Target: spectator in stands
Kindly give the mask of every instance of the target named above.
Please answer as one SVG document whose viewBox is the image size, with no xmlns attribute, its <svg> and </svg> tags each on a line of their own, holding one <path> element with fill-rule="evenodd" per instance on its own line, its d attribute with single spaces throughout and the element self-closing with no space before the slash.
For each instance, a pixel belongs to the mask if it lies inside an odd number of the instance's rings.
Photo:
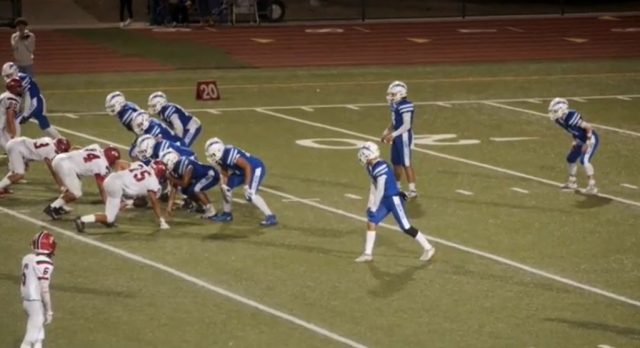
<svg viewBox="0 0 640 348">
<path fill-rule="evenodd" d="M 121 27 L 124 27 L 129 25 L 133 19 L 132 4 L 132 0 L 120 0 L 120 4 L 119 13 L 120 17 Z M 125 8 L 129 17 L 125 21 L 124 13 L 125 15 Z"/>
<path fill-rule="evenodd" d="M 17 18 L 15 21 L 15 25 L 17 30 L 11 37 L 11 43 L 14 55 L 14 63 L 17 65 L 20 72 L 33 76 L 33 61 L 34 57 L 33 53 L 35 49 L 35 35 L 27 30 L 28 23 L 25 18 Z"/>
<path fill-rule="evenodd" d="M 189 22 L 189 10 L 191 6 L 191 2 L 187 0 L 168 0 L 171 15 L 172 19 L 172 26 L 180 25 L 186 27 Z"/>
<path fill-rule="evenodd" d="M 212 2 L 211 0 L 197 0 L 196 4 L 200 18 L 200 25 L 204 26 L 205 25 L 214 25 L 213 19 Z"/>
</svg>

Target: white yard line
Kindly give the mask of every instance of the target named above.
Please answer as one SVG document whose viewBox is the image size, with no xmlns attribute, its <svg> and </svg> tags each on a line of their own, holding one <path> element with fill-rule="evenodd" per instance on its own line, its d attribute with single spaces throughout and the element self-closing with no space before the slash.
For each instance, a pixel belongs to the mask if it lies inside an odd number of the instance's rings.
<svg viewBox="0 0 640 348">
<path fill-rule="evenodd" d="M 320 199 L 318 198 L 297 198 L 295 199 L 284 199 L 281 201 L 286 202 L 297 202 L 314 201 L 320 201 Z"/>
<path fill-rule="evenodd" d="M 213 109 L 209 109 L 205 111 L 211 113 L 214 114 L 221 114 L 221 112 Z"/>
<path fill-rule="evenodd" d="M 425 153 L 434 156 L 472 165 L 499 172 L 542 183 L 559 188 L 564 183 L 561 183 L 511 170 L 474 161 L 437 152 L 421 148 L 413 148 L 414 151 Z M 292 121 L 301 123 L 320 128 L 332 130 L 337 132 L 375 141 L 379 140 L 377 137 L 351 131 L 341 128 L 314 122 L 302 119 L 263 109 L 255 109 L 256 111 Z M 640 202 L 633 201 L 618 197 L 599 193 L 598 196 L 633 206 L 640 207 Z"/>
<path fill-rule="evenodd" d="M 273 106 L 257 107 L 218 108 L 212 109 L 190 109 L 189 112 L 203 112 L 230 111 L 248 111 L 257 109 L 270 110 L 280 110 L 308 108 L 333 108 L 356 107 L 367 107 L 388 106 L 388 103 L 362 103 L 360 104 L 336 104 L 314 105 Z M 495 103 L 518 102 L 525 102 L 532 99 L 551 100 L 555 97 L 536 97 L 509 99 L 472 100 L 431 101 L 423 101 L 425 102 L 416 101 L 412 102 L 416 105 L 429 105 L 452 104 L 465 104 L 484 103 L 491 102 Z M 622 97 L 627 98 L 639 98 L 640 94 L 636 95 L 607 95 L 593 96 L 571 97 L 567 97 L 567 99 L 573 99 L 578 98 L 587 100 L 594 99 L 613 99 Z M 97 112 L 74 112 L 73 114 L 77 116 L 102 115 L 107 115 L 105 111 Z M 51 116 L 59 116 L 63 113 L 50 113 Z"/>
<path fill-rule="evenodd" d="M 584 103 L 584 102 L 588 102 L 585 99 L 581 98 L 569 98 L 572 100 Z"/>
<path fill-rule="evenodd" d="M 263 305 L 207 283 L 163 265 L 145 259 L 141 257 L 99 242 L 79 236 L 74 233 L 56 227 L 5 208 L 0 207 L 0 211 L 4 211 L 13 216 L 62 233 L 71 237 L 113 252 L 139 262 L 155 267 L 233 299 L 272 314 L 347 345 L 358 348 L 367 348 L 365 346 L 307 322 Z M 510 260 L 499 256 L 442 239 L 428 236 L 434 242 L 505 264 L 521 270 L 577 288 L 635 306 L 640 308 L 640 302 L 617 294 L 581 283 Z M 330 212 L 361 221 L 366 222 L 366 218 L 312 201 L 301 201 L 299 202 Z M 287 199 L 299 200 L 301 198 L 261 186 L 262 190 Z M 84 135 L 88 139 L 114 145 L 124 149 L 128 149 L 126 145 L 116 144 L 106 140 Z M 398 231 L 402 231 L 397 226 L 381 223 L 379 226 Z M 64 128 L 56 127 L 59 131 L 68 132 Z M 71 134 L 78 134 L 78 131 Z M 549 181 L 554 185 L 558 184 Z"/>
<path fill-rule="evenodd" d="M 60 115 L 61 116 L 63 116 L 75 119 L 76 119 L 80 118 L 74 114 L 70 113 L 65 113 Z"/>
<path fill-rule="evenodd" d="M 542 117 L 549 118 L 549 115 L 544 113 L 516 107 L 507 105 L 501 104 L 497 102 L 491 102 L 487 101 L 482 103 L 492 106 L 521 112 Z M 589 123 L 593 126 L 597 128 L 604 129 L 621 133 L 634 136 L 639 136 L 640 138 L 640 133 L 627 130 L 598 124 L 594 123 Z"/>
<path fill-rule="evenodd" d="M 364 345 L 322 328 L 314 324 L 264 305 L 212 284 L 202 279 L 197 278 L 165 265 L 142 257 L 138 255 L 89 238 L 85 237 L 73 232 L 30 217 L 16 211 L 2 207 L 0 207 L 0 211 L 17 218 L 59 233 L 76 240 L 108 251 L 134 261 L 160 270 L 224 296 L 249 306 L 303 327 L 309 330 L 336 341 L 343 343 L 348 346 L 356 348 L 368 348 Z"/>
<path fill-rule="evenodd" d="M 465 195 L 473 195 L 473 193 L 468 191 L 462 190 L 454 190 L 458 193 Z"/>
<path fill-rule="evenodd" d="M 624 183 L 623 182 L 620 186 L 633 189 L 638 189 L 638 186 L 633 185 Z"/>
<path fill-rule="evenodd" d="M 353 110 L 359 110 L 360 108 L 356 106 L 352 105 L 345 105 L 345 107 Z"/>
<path fill-rule="evenodd" d="M 452 106 L 451 104 L 440 102 L 434 104 L 439 106 L 451 108 Z"/>
<path fill-rule="evenodd" d="M 628 101 L 632 101 L 632 99 L 627 97 L 619 96 L 615 98 L 617 98 L 618 99 Z"/>
</svg>

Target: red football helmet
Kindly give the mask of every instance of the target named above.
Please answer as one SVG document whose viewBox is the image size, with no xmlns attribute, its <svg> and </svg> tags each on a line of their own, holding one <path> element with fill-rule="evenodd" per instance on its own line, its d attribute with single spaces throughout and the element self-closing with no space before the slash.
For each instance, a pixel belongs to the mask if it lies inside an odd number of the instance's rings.
<svg viewBox="0 0 640 348">
<path fill-rule="evenodd" d="M 61 137 L 60 138 L 56 138 L 54 141 L 54 145 L 56 150 L 56 153 L 65 153 L 69 151 L 71 147 L 71 144 L 69 140 L 65 138 Z"/>
<path fill-rule="evenodd" d="M 14 95 L 20 95 L 22 90 L 22 85 L 21 81 L 17 78 L 16 79 L 15 77 L 10 79 L 6 82 L 5 87 L 7 91 Z"/>
<path fill-rule="evenodd" d="M 107 146 L 103 151 L 105 157 L 109 165 L 113 165 L 116 161 L 121 159 L 121 155 L 119 150 L 113 146 Z"/>
<path fill-rule="evenodd" d="M 151 163 L 150 167 L 154 172 L 157 178 L 164 178 L 166 174 L 167 169 L 165 164 L 161 161 L 159 160 L 155 160 Z"/>
<path fill-rule="evenodd" d="M 31 246 L 35 253 L 49 254 L 53 255 L 55 251 L 57 244 L 51 232 L 44 230 L 34 235 Z"/>
</svg>

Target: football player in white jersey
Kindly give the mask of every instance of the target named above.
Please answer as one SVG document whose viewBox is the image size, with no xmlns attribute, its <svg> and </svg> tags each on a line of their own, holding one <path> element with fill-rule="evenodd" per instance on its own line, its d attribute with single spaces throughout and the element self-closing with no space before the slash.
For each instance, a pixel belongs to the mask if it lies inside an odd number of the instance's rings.
<svg viewBox="0 0 640 348">
<path fill-rule="evenodd" d="M 53 177 L 58 187 L 63 191 L 63 185 L 61 180 L 54 171 L 52 165 L 53 158 L 58 154 L 68 152 L 72 146 L 66 138 L 58 138 L 54 140 L 47 137 L 32 139 L 25 137 L 18 137 L 9 141 L 7 145 L 7 150 L 9 161 L 9 172 L 0 182 L 0 196 L 4 193 L 11 193 L 8 189 L 9 186 L 23 179 L 26 169 L 26 163 L 33 161 L 43 161 L 46 165 Z"/>
<path fill-rule="evenodd" d="M 164 163 L 158 160 L 154 160 L 149 168 L 139 161 L 128 167 L 121 167 L 119 171 L 115 172 L 108 176 L 104 182 L 104 186 L 106 194 L 105 212 L 87 215 L 76 218 L 74 222 L 79 233 L 85 232 L 85 227 L 86 223 L 101 223 L 108 226 L 113 226 L 114 222 L 119 211 L 126 207 L 126 202 L 122 199 L 125 197 L 130 198 L 147 197 L 158 220 L 160 229 L 168 229 L 169 226 L 161 214 L 158 197 L 161 192 L 161 187 L 159 182 L 159 178 L 164 178 L 166 173 L 166 167 Z"/>
<path fill-rule="evenodd" d="M 112 146 L 107 147 L 103 150 L 97 143 L 84 148 L 56 156 L 52 162 L 52 166 L 55 172 L 61 180 L 65 188 L 61 196 L 45 208 L 43 212 L 54 220 L 60 219 L 60 215 L 65 214 L 63 206 L 78 199 L 82 196 L 82 186 L 80 178 L 87 176 L 94 176 L 103 202 L 106 202 L 106 196 L 103 185 L 105 179 L 111 170 L 111 166 L 115 164 L 121 157 L 119 150 Z"/>
<path fill-rule="evenodd" d="M 19 348 L 42 348 L 43 341 L 45 337 L 44 325 L 51 323 L 53 316 L 52 304 L 50 295 L 49 286 L 54 267 L 52 260 L 57 244 L 52 234 L 47 231 L 42 231 L 34 236 L 31 245 L 33 251 L 22 258 L 22 271 L 20 285 L 21 296 L 23 301 L 23 308 L 28 317 L 27 324 L 26 333 L 22 342 Z"/>
<path fill-rule="evenodd" d="M 7 143 L 12 139 L 20 135 L 20 126 L 16 119 L 19 112 L 20 104 L 19 96 L 21 92 L 22 85 L 19 79 L 15 78 L 11 78 L 5 83 L 6 91 L 0 95 L 0 147 L 6 151 Z"/>
</svg>

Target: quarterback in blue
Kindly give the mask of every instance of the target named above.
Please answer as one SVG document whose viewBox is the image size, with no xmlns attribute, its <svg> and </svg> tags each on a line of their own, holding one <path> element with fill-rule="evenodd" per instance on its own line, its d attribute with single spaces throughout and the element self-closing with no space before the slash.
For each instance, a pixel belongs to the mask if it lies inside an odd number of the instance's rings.
<svg viewBox="0 0 640 348">
<path fill-rule="evenodd" d="M 164 124 L 155 118 L 151 118 L 149 114 L 145 111 L 141 110 L 134 114 L 131 123 L 133 129 L 137 136 L 146 135 L 150 135 L 159 140 L 166 140 L 177 144 L 181 146 L 188 147 L 183 141 L 183 139 L 178 136 L 169 128 Z"/>
<path fill-rule="evenodd" d="M 109 94 L 106 98 L 105 102 L 105 106 L 106 110 L 109 115 L 116 116 L 122 125 L 130 132 L 134 132 L 132 127 L 133 115 L 137 112 L 141 110 L 136 104 L 127 101 L 122 93 L 118 91 L 116 91 Z"/>
<path fill-rule="evenodd" d="M 406 197 L 411 198 L 418 196 L 415 182 L 415 175 L 411 163 L 411 150 L 413 142 L 413 132 L 412 127 L 414 112 L 414 106 L 412 102 L 407 99 L 407 86 L 403 82 L 395 81 L 388 86 L 387 97 L 391 111 L 391 123 L 383 132 L 381 140 L 382 142 L 391 144 L 391 162 L 393 166 L 393 171 L 395 179 L 399 188 L 401 187 L 402 172 L 405 173 L 409 188 Z"/>
<path fill-rule="evenodd" d="M 175 187 L 180 187 L 183 195 L 196 202 L 202 205 L 204 212 L 201 218 L 210 219 L 216 215 L 216 211 L 205 192 L 218 184 L 220 180 L 220 174 L 213 166 L 201 163 L 189 157 L 180 157 L 177 152 L 169 150 L 163 153 L 160 160 L 167 166 L 168 172 L 167 178 L 172 186 L 169 196 L 167 208 L 167 215 L 171 215 L 173 203 L 175 199 L 176 191 Z"/>
<path fill-rule="evenodd" d="M 260 159 L 232 145 L 224 145 L 220 139 L 216 138 L 212 138 L 207 141 L 205 145 L 205 153 L 209 162 L 220 166 L 222 176 L 221 179 L 221 188 L 223 199 L 223 212 L 215 216 L 212 220 L 217 221 L 232 221 L 231 206 L 232 196 L 231 191 L 238 186 L 243 186 L 244 196 L 247 201 L 255 205 L 266 217 L 259 223 L 263 226 L 271 226 L 277 224 L 277 217 L 271 212 L 263 198 L 257 192 L 260 185 L 266 174 L 266 168 Z"/>
<path fill-rule="evenodd" d="M 368 174 L 371 180 L 369 199 L 366 212 L 367 220 L 366 224 L 367 228 L 364 253 L 354 261 L 359 262 L 367 262 L 373 260 L 373 251 L 376 235 L 376 227 L 388 214 L 392 214 L 398 225 L 403 232 L 417 241 L 423 249 L 423 253 L 419 260 L 423 261 L 427 261 L 432 258 L 435 252 L 435 248 L 427 241 L 426 237 L 409 222 L 404 207 L 404 201 L 400 196 L 400 191 L 395 181 L 391 176 L 392 172 L 391 166 L 387 162 L 380 158 L 380 151 L 377 145 L 372 142 L 367 142 L 360 147 L 358 154 L 358 158 L 361 164 L 365 166 Z"/>
<path fill-rule="evenodd" d="M 3 65 L 2 72 L 5 82 L 13 78 L 17 78 L 21 81 L 22 87 L 22 96 L 23 112 L 15 119 L 21 124 L 25 123 L 32 118 L 36 120 L 41 130 L 43 130 L 49 138 L 56 139 L 61 137 L 60 133 L 51 125 L 46 114 L 46 102 L 35 80 L 27 74 L 20 73 L 17 66 L 12 62 L 8 62 Z"/>
<path fill-rule="evenodd" d="M 148 100 L 149 112 L 153 114 L 157 114 L 179 138 L 183 140 L 184 144 L 189 148 L 193 144 L 200 133 L 202 128 L 199 120 L 177 104 L 169 103 L 165 94 L 161 92 L 156 92 L 151 94 Z"/>
<path fill-rule="evenodd" d="M 586 194 L 597 194 L 596 182 L 594 175 L 594 168 L 591 162 L 599 144 L 599 137 L 590 124 L 585 121 L 578 111 L 569 108 L 568 100 L 561 98 L 556 98 L 551 101 L 548 111 L 551 117 L 554 122 L 573 136 L 573 142 L 566 158 L 568 165 L 568 182 L 561 188 L 572 190 L 578 189 L 576 176 L 577 168 L 576 162 L 579 160 L 585 171 L 589 183 L 583 192 Z"/>
</svg>

